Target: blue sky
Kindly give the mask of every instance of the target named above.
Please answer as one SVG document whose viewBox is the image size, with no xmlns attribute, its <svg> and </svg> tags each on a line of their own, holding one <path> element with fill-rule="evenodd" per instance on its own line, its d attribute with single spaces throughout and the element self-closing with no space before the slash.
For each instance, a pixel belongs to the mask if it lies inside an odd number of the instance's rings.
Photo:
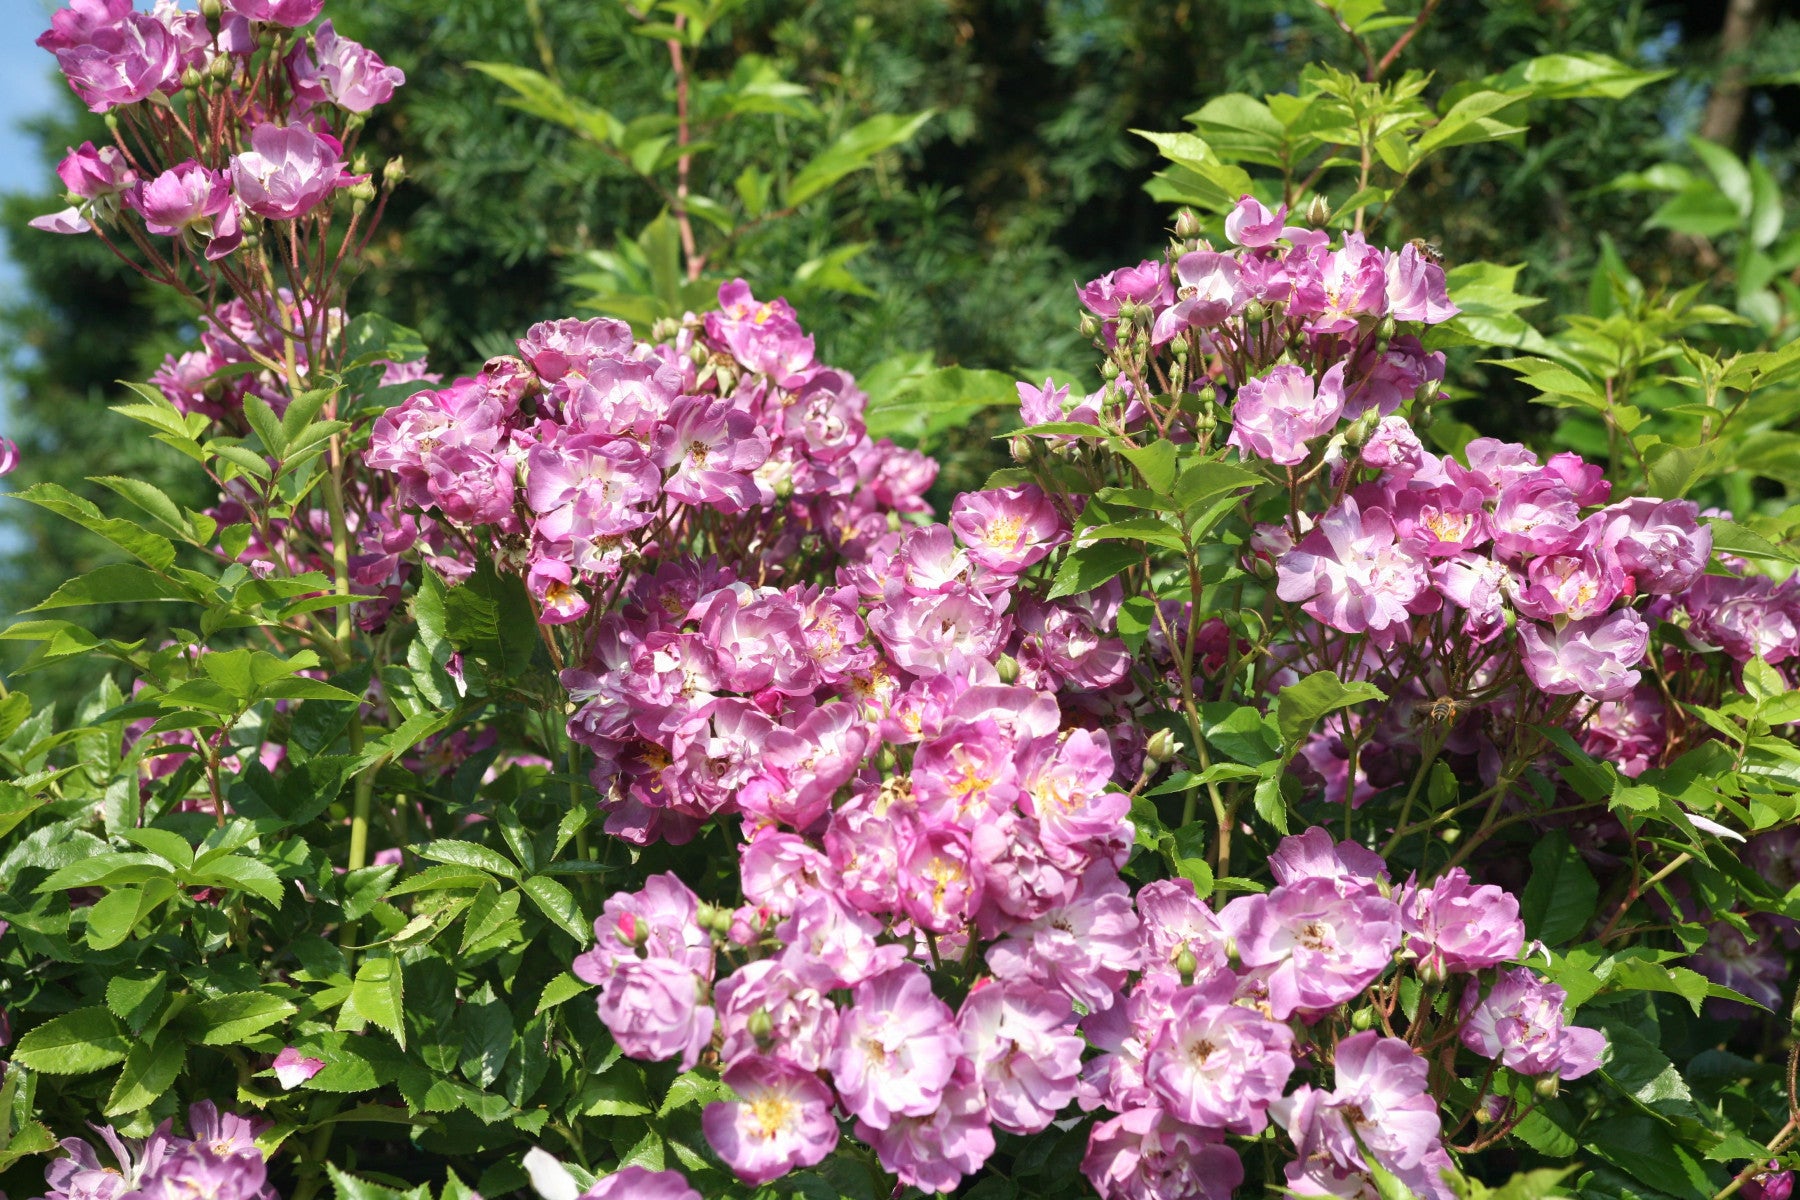
<svg viewBox="0 0 1800 1200">
<path fill-rule="evenodd" d="M 22 121 L 54 105 L 62 83 L 55 73 L 54 59 L 35 46 L 35 39 L 49 24 L 49 14 L 57 5 L 40 0 L 0 0 L 0 141 L 0 192 L 42 187 L 41 166 L 34 149 L 18 128 Z M 10 294 L 18 281 L 0 234 L 0 292 Z M 0 435 L 5 432 L 5 389 L 0 386 Z"/>
</svg>

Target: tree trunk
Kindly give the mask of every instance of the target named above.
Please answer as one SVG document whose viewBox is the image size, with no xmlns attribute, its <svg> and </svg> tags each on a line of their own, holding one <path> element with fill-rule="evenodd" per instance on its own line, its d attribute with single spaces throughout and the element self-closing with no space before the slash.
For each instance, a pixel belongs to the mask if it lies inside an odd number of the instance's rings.
<svg viewBox="0 0 1800 1200">
<path fill-rule="evenodd" d="M 1719 72 L 1717 81 L 1707 101 L 1699 128 L 1700 137 L 1729 146 L 1737 141 L 1747 95 L 1747 71 L 1744 59 L 1764 21 L 1769 5 L 1767 0 L 1730 0 L 1720 38 L 1718 52 Z"/>
</svg>

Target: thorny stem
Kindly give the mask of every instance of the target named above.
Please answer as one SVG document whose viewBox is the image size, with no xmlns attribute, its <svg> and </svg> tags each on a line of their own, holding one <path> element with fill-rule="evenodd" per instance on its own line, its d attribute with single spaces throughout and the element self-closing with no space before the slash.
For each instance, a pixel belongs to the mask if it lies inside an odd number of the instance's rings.
<svg viewBox="0 0 1800 1200">
<path fill-rule="evenodd" d="M 1766 1160 L 1760 1157 L 1753 1160 L 1728 1183 L 1714 1195 L 1713 1200 L 1723 1200 L 1735 1194 L 1758 1172 L 1766 1169 Z M 1800 1129 L 1800 1122 L 1790 1115 L 1789 1120 L 1765 1146 L 1767 1155 L 1773 1156 L 1783 1152 L 1791 1145 Z"/>
<path fill-rule="evenodd" d="M 677 161 L 677 183 L 673 211 L 679 231 L 689 282 L 698 281 L 704 262 L 699 255 L 688 207 L 690 180 L 691 155 L 685 151 L 690 143 L 689 102 L 689 79 L 684 57 L 682 42 L 679 38 L 670 38 L 667 44 L 676 83 L 677 125 L 677 145 L 683 149 Z M 675 17 L 675 26 L 678 31 L 685 29 L 687 19 L 685 13 Z"/>
<path fill-rule="evenodd" d="M 1391 67 L 1408 45 L 1428 21 L 1435 10 L 1440 4 L 1442 0 L 1426 0 L 1414 22 L 1396 41 L 1374 67 L 1366 81 L 1375 82 Z"/>
</svg>

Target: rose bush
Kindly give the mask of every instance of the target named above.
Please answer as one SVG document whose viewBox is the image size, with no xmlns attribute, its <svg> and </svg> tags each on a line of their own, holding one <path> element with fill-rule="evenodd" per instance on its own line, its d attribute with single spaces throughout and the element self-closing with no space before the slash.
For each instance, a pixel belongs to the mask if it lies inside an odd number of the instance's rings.
<svg viewBox="0 0 1800 1200">
<path fill-rule="evenodd" d="M 1224 96 L 1169 136 L 1157 192 L 1182 208 L 1166 253 L 1077 288 L 1100 386 L 1019 381 L 1011 465 L 933 518 L 934 460 L 887 437 L 991 403 L 962 372 L 871 397 L 819 354 L 791 305 L 708 270 L 695 230 L 683 57 L 724 9 L 667 3 L 679 131 L 639 166 L 678 171 L 671 213 L 686 275 L 638 328 L 612 316 L 541 322 L 470 376 L 442 379 L 408 331 L 347 311 L 347 284 L 404 169 L 358 152 L 362 117 L 405 79 L 299 0 L 157 7 L 75 0 L 42 41 L 118 140 L 69 152 L 70 206 L 40 228 L 100 239 L 197 308 L 198 348 L 170 360 L 118 410 L 208 475 L 218 503 L 194 512 L 133 478 L 96 478 L 139 516 L 115 517 L 53 483 L 22 491 L 127 556 L 66 583 L 5 636 L 39 645 L 33 666 L 84 658 L 117 666 L 72 712 L 0 699 L 1 985 L 0 1171 L 43 1174 L 46 1198 L 464 1195 L 534 1188 L 547 1199 L 721 1196 L 1300 1196 L 1784 1195 L 1796 1129 L 1788 947 L 1795 939 L 1799 597 L 1784 501 L 1721 512 L 1732 471 L 1778 480 L 1800 351 L 1792 342 L 1726 355 L 1675 338 L 1733 315 L 1613 272 L 1615 306 L 1550 339 L 1522 322 L 1510 272 L 1377 238 L 1387 199 L 1439 147 L 1512 136 L 1535 103 L 1618 94 L 1649 81 L 1609 62 L 1536 60 L 1431 108 L 1422 75 L 1382 81 L 1410 33 L 1362 80 L 1320 69 L 1280 97 Z M 1506 361 L 1607 435 L 1593 455 L 1506 443 L 1446 418 L 1446 355 L 1470 346 L 1531 350 Z M 829 150 L 784 185 L 794 207 L 906 136 L 890 121 Z M 55 614 L 118 602 L 173 606 L 164 640 L 121 643 Z M 554 120 L 581 118 L 571 99 L 487 64 Z"/>
</svg>

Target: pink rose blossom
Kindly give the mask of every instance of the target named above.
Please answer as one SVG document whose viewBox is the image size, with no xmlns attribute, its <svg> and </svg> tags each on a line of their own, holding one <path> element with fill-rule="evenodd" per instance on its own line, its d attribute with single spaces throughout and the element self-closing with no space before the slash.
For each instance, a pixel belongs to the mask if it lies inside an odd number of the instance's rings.
<svg viewBox="0 0 1800 1200">
<path fill-rule="evenodd" d="M 1261 458 L 1282 465 L 1296 465 L 1307 459 L 1307 442 L 1334 429 L 1344 408 L 1343 363 L 1334 364 L 1316 385 L 1312 376 L 1299 366 L 1282 365 L 1272 368 L 1266 376 L 1246 380 L 1239 389 L 1231 411 L 1233 426 L 1228 442 L 1247 457 Z"/>
<path fill-rule="evenodd" d="M 1236 1152 L 1225 1144 L 1219 1131 L 1191 1127 L 1152 1106 L 1132 1110 L 1098 1124 L 1090 1131 L 1088 1148 L 1081 1170 L 1102 1200 L 1229 1200 L 1244 1178 L 1244 1168 Z"/>
<path fill-rule="evenodd" d="M 1522 951 L 1525 932 L 1516 898 L 1496 885 L 1475 885 L 1465 870 L 1454 867 L 1425 888 L 1410 880 L 1398 898 L 1406 950 L 1418 960 L 1422 969 L 1437 974 L 1477 971 L 1516 958 Z"/>
<path fill-rule="evenodd" d="M 1491 1058 L 1524 1075 L 1558 1074 L 1563 1079 L 1579 1078 L 1598 1068 L 1607 1041 L 1599 1030 L 1564 1025 L 1563 1008 L 1567 998 L 1563 989 L 1546 981 L 1527 968 L 1502 971 L 1485 996 L 1478 981 L 1472 979 L 1463 993 L 1460 1010 L 1463 1044 L 1476 1053 Z"/>
<path fill-rule="evenodd" d="M 1635 610 L 1625 609 L 1610 614 L 1569 622 L 1559 628 L 1521 620 L 1517 629 L 1526 673 L 1536 687 L 1551 695 L 1583 694 L 1593 699 L 1608 700 L 1623 697 L 1638 683 L 1641 674 L 1632 668 L 1643 658 L 1648 647 L 1649 628 Z"/>
<path fill-rule="evenodd" d="M 1401 939 L 1399 907 L 1371 891 L 1345 895 L 1331 880 L 1314 877 L 1279 886 L 1267 894 L 1242 897 L 1229 902 L 1220 914 L 1221 923 L 1235 936 L 1244 966 L 1271 969 L 1267 979 L 1271 1012 L 1283 1021 L 1295 1012 L 1319 1012 L 1356 997 L 1386 970 Z"/>
<path fill-rule="evenodd" d="M 961 1041 L 949 1009 L 933 993 L 928 979 L 918 967 L 907 963 L 855 986 L 851 1007 L 841 1017 L 837 1043 L 829 1064 L 844 1108 L 871 1129 L 885 1129 L 899 1117 L 927 1117 L 938 1109 L 961 1054 Z"/>
<path fill-rule="evenodd" d="M 592 1188 L 580 1196 L 577 1200 L 702 1200 L 700 1193 L 693 1189 L 682 1175 L 674 1171 L 655 1171 L 639 1166 L 628 1166 L 597 1180 Z"/>
<path fill-rule="evenodd" d="M 1065 996 L 1028 983 L 981 982 L 971 991 L 958 1015 L 965 1057 L 971 1065 L 989 1119 L 1000 1128 L 1020 1135 L 1041 1132 L 1075 1098 L 1085 1042 L 1074 1032 L 1073 1009 Z"/>
<path fill-rule="evenodd" d="M 1346 497 L 1339 506 L 1321 518 L 1315 528 L 1277 561 L 1277 594 L 1284 601 L 1301 603 L 1305 611 L 1333 628 L 1349 633 L 1386 630 L 1405 623 L 1429 586 L 1425 560 L 1413 543 L 1400 539 L 1391 516 L 1381 508 L 1361 509 L 1354 498 Z"/>
<path fill-rule="evenodd" d="M 324 5 L 324 0 L 226 0 L 225 9 L 249 20 L 270 23 L 295 28 L 306 25 L 318 17 Z"/>
<path fill-rule="evenodd" d="M 324 1068 L 325 1064 L 323 1060 L 302 1054 L 291 1045 L 283 1049 L 273 1061 L 272 1068 L 283 1090 L 291 1090 L 306 1082 Z"/>
<path fill-rule="evenodd" d="M 1239 310 L 1247 298 L 1240 267 L 1233 256 L 1210 251 L 1194 251 L 1181 256 L 1176 265 L 1177 286 L 1176 303 L 1156 318 L 1152 333 L 1152 344 L 1162 345 L 1190 328 L 1211 328 L 1219 325 Z"/>
<path fill-rule="evenodd" d="M 1187 1123 L 1251 1136 L 1265 1128 L 1267 1106 L 1281 1096 L 1294 1065 L 1292 1030 L 1251 1008 L 1234 1003 L 1238 980 L 1222 971 L 1176 994 L 1168 1021 L 1150 1047 L 1143 1069 L 1146 1082 L 1166 1112 Z"/>
<path fill-rule="evenodd" d="M 1068 538 L 1068 525 L 1049 498 L 1036 485 L 1023 485 L 962 494 L 953 504 L 950 525 L 973 561 L 992 570 L 1017 575 L 1041 560 Z"/>
<path fill-rule="evenodd" d="M 104 113 L 116 107 L 137 103 L 159 92 L 172 92 L 178 86 L 182 67 L 181 46 L 166 26 L 152 15 L 132 12 L 126 4 L 116 17 L 89 9 L 71 12 L 83 19 L 59 24 L 38 42 L 54 52 L 63 75 L 92 112 Z M 108 11 L 120 7 L 108 4 Z"/>
<path fill-rule="evenodd" d="M 1251 195 L 1242 195 L 1225 220 L 1225 234 L 1236 245 L 1258 249 L 1270 247 L 1281 237 L 1287 214 L 1287 207 L 1284 203 L 1273 213 Z"/>
<path fill-rule="evenodd" d="M 949 1088 L 938 1105 L 928 1114 L 894 1117 L 885 1127 L 877 1128 L 858 1120 L 856 1135 L 874 1148 L 883 1167 L 897 1176 L 901 1184 L 938 1194 L 953 1191 L 965 1177 L 978 1171 L 995 1149 L 995 1141 L 976 1087 L 959 1085 Z"/>
<path fill-rule="evenodd" d="M 836 1147 L 839 1133 L 832 1111 L 832 1092 L 817 1076 L 793 1063 L 752 1053 L 733 1062 L 723 1072 L 722 1081 L 736 1093 L 738 1100 L 708 1104 L 701 1120 L 709 1144 L 742 1180 L 757 1186 L 799 1168 L 818 1164 Z"/>
<path fill-rule="evenodd" d="M 271 220 L 294 220 L 307 214 L 339 188 L 350 186 L 358 181 L 346 173 L 338 143 L 300 125 L 280 127 L 262 123 L 251 132 L 251 149 L 232 157 L 232 179 L 239 198 L 248 211 Z"/>
<path fill-rule="evenodd" d="M 239 210 L 225 175 L 188 160 L 151 180 L 138 182 L 126 196 L 126 204 L 143 218 L 149 233 L 177 237 L 191 232 L 205 243 L 205 256 L 213 261 L 231 254 L 243 242 Z"/>
<path fill-rule="evenodd" d="M 395 89 L 405 84 L 406 76 L 399 68 L 388 66 L 377 54 L 356 42 L 337 34 L 332 22 L 326 20 L 313 35 L 313 55 L 308 55 L 305 45 L 297 45 L 286 63 L 298 94 L 314 101 L 328 101 L 350 113 L 367 113 L 392 99 Z"/>
</svg>

